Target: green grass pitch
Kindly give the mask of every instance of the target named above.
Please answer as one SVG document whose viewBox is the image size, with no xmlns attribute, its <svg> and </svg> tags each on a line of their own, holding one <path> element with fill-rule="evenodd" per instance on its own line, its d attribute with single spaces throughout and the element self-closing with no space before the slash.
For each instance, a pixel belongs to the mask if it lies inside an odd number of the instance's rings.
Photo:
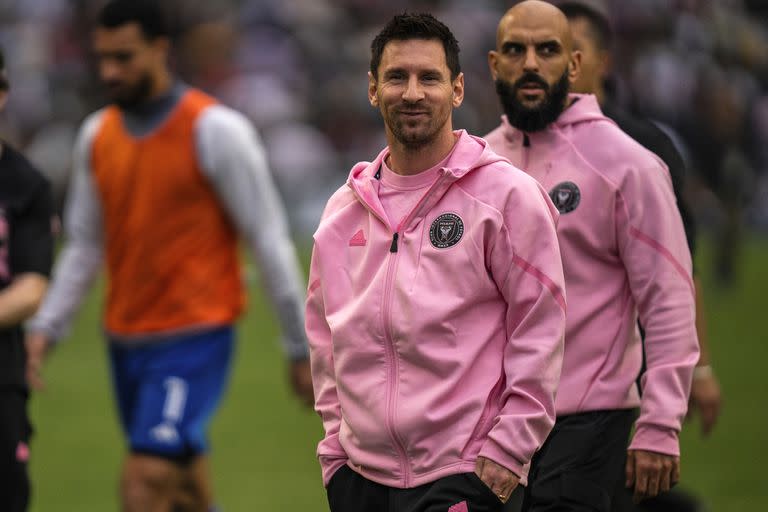
<svg viewBox="0 0 768 512">
<path fill-rule="evenodd" d="M 286 384 L 285 367 L 277 342 L 277 328 L 257 286 L 251 291 L 249 313 L 239 327 L 239 343 L 230 388 L 212 428 L 212 466 L 216 496 L 224 512 L 243 512 L 255 510 L 325 512 L 327 507 L 314 451 L 322 431 L 318 417 L 291 397 Z M 683 485 L 705 497 L 713 512 L 747 512 L 768 510 L 768 486 L 764 483 L 763 460 L 768 452 L 768 403 L 764 394 L 768 357 L 768 330 L 765 326 L 768 284 L 768 241 L 753 239 L 745 249 L 740 285 L 729 291 L 717 290 L 707 271 L 711 266 L 707 244 L 703 245 L 698 265 L 703 275 L 713 360 L 724 391 L 725 409 L 711 439 L 701 440 L 696 422 L 689 425 L 683 433 Z M 32 399 L 31 414 L 37 430 L 32 446 L 31 473 L 33 484 L 32 512 L 118 511 L 116 484 L 124 448 L 112 399 L 103 340 L 100 333 L 98 290 L 94 292 L 82 309 L 68 341 L 55 351 L 46 369 L 47 390 Z"/>
</svg>

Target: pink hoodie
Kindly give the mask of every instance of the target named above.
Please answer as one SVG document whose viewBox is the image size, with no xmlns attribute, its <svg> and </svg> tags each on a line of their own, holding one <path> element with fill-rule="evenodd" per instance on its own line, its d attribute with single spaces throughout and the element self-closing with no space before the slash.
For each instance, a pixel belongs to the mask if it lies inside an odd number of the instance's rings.
<svg viewBox="0 0 768 512">
<path fill-rule="evenodd" d="M 485 141 L 459 131 L 456 149 L 432 185 L 400 226 L 389 226 L 378 196 L 377 172 L 387 148 L 371 163 L 358 163 L 352 170 L 347 184 L 331 196 L 315 236 L 306 317 L 317 409 L 323 420 L 326 435 L 317 448 L 325 484 L 339 467 L 345 463 L 366 478 L 396 488 L 414 487 L 451 474 L 473 471 L 478 455 L 484 456 L 523 476 L 523 467 L 546 438 L 554 422 L 554 394 L 560 373 L 565 316 L 562 267 L 556 233 L 556 212 L 542 187 L 486 147 Z"/>
<path fill-rule="evenodd" d="M 667 169 L 658 157 L 638 144 L 601 113 L 594 95 L 571 95 L 576 101 L 547 129 L 525 135 L 503 119 L 501 126 L 486 136 L 491 147 L 536 178 L 548 191 L 561 213 L 558 230 L 569 301 L 562 378 L 556 401 L 558 416 L 587 411 L 642 407 L 630 448 L 679 455 L 678 435 L 686 410 L 693 368 L 698 359 L 698 342 L 695 329 L 695 310 L 690 255 Z M 641 401 L 635 383 L 642 364 L 641 340 L 637 327 L 638 313 L 646 332 L 645 346 L 647 369 L 642 378 L 643 397 Z"/>
</svg>

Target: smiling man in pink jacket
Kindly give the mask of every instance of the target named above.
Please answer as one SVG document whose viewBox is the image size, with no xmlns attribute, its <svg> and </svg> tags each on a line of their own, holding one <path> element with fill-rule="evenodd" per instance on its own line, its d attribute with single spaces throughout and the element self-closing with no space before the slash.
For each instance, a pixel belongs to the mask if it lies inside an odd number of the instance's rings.
<svg viewBox="0 0 768 512">
<path fill-rule="evenodd" d="M 501 125 L 486 137 L 490 146 L 539 181 L 548 191 L 560 214 L 558 230 L 569 302 L 562 375 L 556 403 L 557 422 L 532 471 L 526 492 L 531 511 L 608 511 L 625 464 L 627 486 L 633 486 L 636 501 L 669 489 L 679 478 L 679 433 L 686 410 L 693 369 L 698 359 L 691 260 L 680 215 L 677 210 L 669 173 L 659 158 L 639 145 L 602 114 L 594 95 L 568 95 L 569 85 L 579 76 L 580 54 L 573 51 L 567 18 L 555 7 L 542 1 L 530 0 L 509 9 L 499 24 L 496 50 L 489 53 L 489 64 L 505 114 Z M 646 329 L 645 348 L 646 369 L 637 387 L 643 357 L 637 318 Z M 634 422 L 635 428 L 627 453 L 627 441 Z"/>
<path fill-rule="evenodd" d="M 523 469 L 544 441 L 554 423 L 554 394 L 560 374 L 565 315 L 562 267 L 556 233 L 557 214 L 545 191 L 531 178 L 488 149 L 483 140 L 452 129 L 451 112 L 463 101 L 464 81 L 459 67 L 457 42 L 446 26 L 429 15 L 404 14 L 393 18 L 373 41 L 368 98 L 384 119 L 388 145 L 372 162 L 362 162 L 353 167 L 348 182 L 330 198 L 314 239 L 306 317 L 316 401 L 326 431 L 317 452 L 332 512 L 478 512 L 499 510 L 525 473 Z"/>
</svg>

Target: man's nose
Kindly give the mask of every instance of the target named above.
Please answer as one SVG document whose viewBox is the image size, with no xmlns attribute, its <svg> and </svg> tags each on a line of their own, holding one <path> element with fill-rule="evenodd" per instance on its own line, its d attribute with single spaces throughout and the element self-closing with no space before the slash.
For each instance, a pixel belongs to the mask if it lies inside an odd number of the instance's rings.
<svg viewBox="0 0 768 512">
<path fill-rule="evenodd" d="M 407 84 L 402 96 L 403 100 L 409 102 L 414 103 L 419 101 L 424 98 L 424 93 L 420 83 L 419 82 L 418 77 L 414 75 L 414 76 L 409 77 Z"/>
<path fill-rule="evenodd" d="M 527 46 L 524 64 L 524 70 L 531 72 L 538 72 L 539 68 L 538 64 L 538 60 L 535 47 L 531 46 Z"/>
<path fill-rule="evenodd" d="M 119 66 L 114 62 L 108 59 L 105 59 L 99 63 L 99 70 L 100 78 L 104 81 L 112 81 L 117 78 L 119 78 L 120 72 Z"/>
</svg>

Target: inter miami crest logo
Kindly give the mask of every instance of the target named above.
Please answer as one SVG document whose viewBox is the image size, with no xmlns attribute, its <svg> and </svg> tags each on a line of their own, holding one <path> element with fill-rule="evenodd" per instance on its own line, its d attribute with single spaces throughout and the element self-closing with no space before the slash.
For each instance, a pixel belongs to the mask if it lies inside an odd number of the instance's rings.
<svg viewBox="0 0 768 512">
<path fill-rule="evenodd" d="M 449 248 L 457 244 L 464 234 L 464 225 L 462 219 L 457 215 L 453 213 L 444 213 L 437 217 L 432 223 L 430 229 L 430 241 L 434 247 L 441 249 Z"/>
<path fill-rule="evenodd" d="M 568 181 L 556 185 L 549 193 L 551 199 L 558 210 L 562 214 L 568 213 L 576 209 L 580 202 L 580 189 L 572 182 Z"/>
</svg>

